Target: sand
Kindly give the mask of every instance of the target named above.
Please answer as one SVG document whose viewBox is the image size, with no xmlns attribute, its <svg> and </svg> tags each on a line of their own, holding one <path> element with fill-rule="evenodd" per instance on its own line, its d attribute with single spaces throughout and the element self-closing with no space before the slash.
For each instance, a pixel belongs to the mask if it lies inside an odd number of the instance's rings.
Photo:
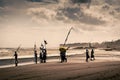
<svg viewBox="0 0 120 80">
<path fill-rule="evenodd" d="M 112 51 L 113 52 L 106 51 L 108 52 L 102 51 L 96 51 L 96 55 L 95 56 L 96 60 L 94 61 L 85 62 L 85 54 L 79 54 L 68 56 L 68 62 L 66 63 L 60 63 L 60 58 L 58 57 L 52 57 L 48 58 L 47 63 L 42 63 L 34 64 L 33 59 L 34 58 L 28 58 L 18 59 L 23 63 L 19 63 L 17 67 L 16 66 L 15 68 L 13 63 L 12 66 L 4 67 L 0 68 L 0 80 L 120 80 L 120 52 Z M 1 61 L 4 63 L 9 63 L 8 60 L 4 60 L 6 61 Z M 2 62 L 1 64 L 0 66 L 2 66 Z M 27 63 L 29 63 L 30 61 L 30 64 Z M 25 61 L 26 63 L 24 63 Z"/>
<path fill-rule="evenodd" d="M 94 61 L 92 61 L 88 62 L 88 63 L 83 60 L 81 61 L 76 58 L 78 57 L 71 57 L 73 58 L 68 58 L 69 61 L 66 63 L 60 63 L 59 61 L 55 61 L 51 62 L 34 64 L 27 65 L 15 67 L 3 68 L 0 69 L 0 80 L 120 80 L 120 61 L 115 61 L 109 60 L 104 61 L 101 59 L 97 59 Z"/>
</svg>

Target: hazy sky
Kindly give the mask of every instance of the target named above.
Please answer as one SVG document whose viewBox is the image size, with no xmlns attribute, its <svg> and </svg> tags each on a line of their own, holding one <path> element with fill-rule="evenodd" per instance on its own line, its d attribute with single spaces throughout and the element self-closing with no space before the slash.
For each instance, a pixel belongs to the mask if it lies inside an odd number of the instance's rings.
<svg viewBox="0 0 120 80">
<path fill-rule="evenodd" d="M 119 39 L 120 35 L 119 31 L 120 29 L 120 12 L 115 11 L 112 15 L 112 10 L 116 9 L 120 9 L 120 6 L 110 6 L 109 10 L 104 10 L 101 5 L 96 5 L 93 3 L 91 3 L 92 5 L 90 9 L 87 9 L 85 5 L 81 6 L 80 4 L 80 0 L 31 0 L 0 0 L 0 47 L 16 47 L 20 44 L 22 44 L 22 47 L 33 47 L 33 46 L 36 41 L 37 46 L 39 47 L 41 43 L 43 43 L 44 38 L 48 43 L 48 47 L 58 47 L 60 43 L 64 43 L 65 37 L 67 35 L 68 31 L 71 27 L 74 27 L 70 35 L 67 43 L 82 42 L 96 42 L 109 41 L 117 39 Z"/>
</svg>

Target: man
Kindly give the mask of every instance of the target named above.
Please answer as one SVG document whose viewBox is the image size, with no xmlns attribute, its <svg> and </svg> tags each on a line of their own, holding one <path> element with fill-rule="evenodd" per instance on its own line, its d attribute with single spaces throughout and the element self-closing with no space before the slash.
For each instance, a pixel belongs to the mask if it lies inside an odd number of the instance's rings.
<svg viewBox="0 0 120 80">
<path fill-rule="evenodd" d="M 86 62 L 88 62 L 89 56 L 89 52 L 87 48 L 86 50 Z"/>
<path fill-rule="evenodd" d="M 60 51 L 61 63 L 64 62 L 64 58 L 65 54 L 64 55 L 65 49 L 66 48 L 60 47 L 59 50 Z"/>
<path fill-rule="evenodd" d="M 64 47 L 60 47 L 59 50 L 60 51 L 61 63 L 65 61 L 66 62 L 67 62 L 66 53 L 66 51 L 71 47 L 66 48 Z"/>
<path fill-rule="evenodd" d="M 18 55 L 16 50 L 14 55 L 15 57 L 15 66 L 19 65 L 18 64 Z"/>
<path fill-rule="evenodd" d="M 37 51 L 35 49 L 34 54 L 35 63 L 37 64 Z"/>
<path fill-rule="evenodd" d="M 47 55 L 47 50 L 45 49 L 41 50 L 43 51 L 43 62 L 46 63 Z"/>
<path fill-rule="evenodd" d="M 41 47 L 40 49 L 40 53 L 39 57 L 40 59 L 40 63 L 43 63 L 43 52 Z"/>
<path fill-rule="evenodd" d="M 94 54 L 94 50 L 92 48 L 91 53 L 91 61 L 94 60 L 95 60 Z"/>
</svg>

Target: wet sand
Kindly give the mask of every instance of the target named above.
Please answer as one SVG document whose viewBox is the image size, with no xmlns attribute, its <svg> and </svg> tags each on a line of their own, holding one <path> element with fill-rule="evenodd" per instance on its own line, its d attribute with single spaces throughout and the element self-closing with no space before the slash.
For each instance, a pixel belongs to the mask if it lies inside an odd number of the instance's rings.
<svg viewBox="0 0 120 80">
<path fill-rule="evenodd" d="M 55 61 L 44 63 L 33 64 L 21 66 L 16 67 L 2 68 L 0 70 L 0 80 L 120 80 L 120 61 L 104 60 L 103 62 L 103 59 L 96 59 L 95 61 L 85 62 L 84 59 L 80 59 L 74 56 L 75 57 L 69 57 L 68 60 L 70 60 L 66 63 L 60 63 L 60 62 L 55 60 Z"/>
<path fill-rule="evenodd" d="M 68 58 L 68 62 L 66 63 L 60 63 L 60 59 L 57 55 L 57 57 L 49 57 L 47 61 L 47 63 L 42 63 L 34 64 L 33 59 L 34 58 L 28 58 L 28 62 L 26 58 L 20 60 L 22 61 L 20 62 L 24 61 L 27 63 L 19 63 L 17 67 L 16 66 L 15 68 L 13 63 L 12 66 L 4 67 L 0 68 L 0 80 L 120 80 L 120 56 L 119 52 L 113 52 L 115 51 L 109 52 L 101 52 L 97 51 L 95 56 L 96 60 L 94 61 L 85 62 L 85 54 L 79 54 L 73 55 L 66 57 Z M 7 61 L 9 60 L 5 60 L 5 62 Z"/>
</svg>

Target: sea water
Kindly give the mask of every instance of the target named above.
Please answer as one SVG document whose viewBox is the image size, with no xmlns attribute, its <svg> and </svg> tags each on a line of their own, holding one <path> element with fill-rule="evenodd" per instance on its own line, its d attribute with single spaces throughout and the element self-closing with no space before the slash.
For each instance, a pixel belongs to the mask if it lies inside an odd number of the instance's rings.
<svg viewBox="0 0 120 80">
<path fill-rule="evenodd" d="M 106 60 L 107 61 L 111 60 L 112 62 L 112 60 L 115 61 L 120 61 L 120 51 L 107 51 L 100 49 L 95 49 L 94 52 L 95 52 L 95 56 L 96 60 L 100 60 L 100 59 L 104 61 Z M 5 59 L 6 61 L 5 62 L 8 63 L 10 62 L 6 60 L 9 60 L 12 59 L 13 62 L 14 60 L 14 55 L 13 57 L 14 53 L 14 49 L 7 49 L 3 48 L 5 49 L 0 49 L 0 63 L 2 63 L 1 61 Z M 23 49 L 19 51 L 18 54 L 18 56 L 19 54 L 18 59 L 21 58 L 34 58 L 34 53 L 33 49 Z M 85 59 L 85 51 L 87 50 L 83 49 L 71 49 L 67 51 L 66 55 L 77 55 L 75 54 L 79 55 L 78 59 L 82 58 L 80 59 Z M 47 56 L 49 57 L 54 56 L 52 57 L 56 56 L 60 56 L 60 53 L 58 49 L 47 49 Z M 24 65 L 32 64 L 34 63 L 32 60 L 31 62 L 27 62 L 19 63 L 19 66 Z M 9 67 L 13 67 L 14 65 L 15 64 L 10 64 L 8 65 L 0 65 L 0 68 Z M 55 59 L 51 59 L 46 62 L 53 62 L 57 60 Z M 38 52 L 38 58 L 39 56 L 40 51 L 38 49 L 37 54 Z M 90 56 L 91 49 L 89 49 L 89 54 Z"/>
</svg>

